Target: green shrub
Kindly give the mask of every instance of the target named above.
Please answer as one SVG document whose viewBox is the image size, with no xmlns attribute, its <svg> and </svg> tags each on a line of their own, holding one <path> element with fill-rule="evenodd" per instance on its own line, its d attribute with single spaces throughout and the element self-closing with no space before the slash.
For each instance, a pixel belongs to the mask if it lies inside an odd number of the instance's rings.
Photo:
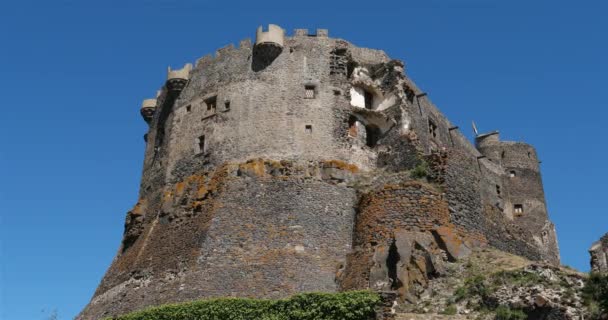
<svg viewBox="0 0 608 320">
<path fill-rule="evenodd" d="M 366 320 L 375 318 L 374 308 L 380 301 L 378 294 L 368 291 L 355 291 L 342 293 L 309 293 L 296 295 L 290 298 L 281 300 L 264 300 L 237 298 L 226 298 L 203 300 L 185 303 L 164 305 L 113 318 L 113 320 L 247 320 L 251 319 L 260 320 L 319 320 L 323 319 Z"/>
<path fill-rule="evenodd" d="M 430 170 L 429 166 L 427 162 L 423 160 L 421 160 L 419 164 L 411 171 L 411 176 L 416 179 L 426 178 L 429 174 Z"/>
<path fill-rule="evenodd" d="M 527 319 L 527 315 L 521 310 L 517 309 L 511 309 L 507 307 L 503 306 L 499 306 L 495 311 L 496 314 L 495 319 L 498 320 L 523 320 Z"/>
<path fill-rule="evenodd" d="M 458 302 L 468 297 L 468 291 L 466 286 L 462 286 L 457 288 L 453 295 L 453 300 L 454 302 Z"/>
<path fill-rule="evenodd" d="M 475 297 L 480 297 L 482 300 L 488 297 L 491 292 L 490 288 L 486 285 L 486 281 L 485 277 L 481 275 L 478 275 L 473 277 L 466 279 L 464 285 L 456 289 L 453 295 L 452 299 L 454 302 L 458 302 L 464 299 Z"/>
<path fill-rule="evenodd" d="M 597 304 L 602 311 L 608 312 L 608 275 L 604 274 L 595 273 L 591 273 L 591 274 L 585 283 L 583 290 L 583 298 L 586 305 L 590 305 Z"/>
<path fill-rule="evenodd" d="M 457 307 L 455 305 L 451 304 L 447 306 L 441 313 L 445 315 L 455 315 L 457 312 Z"/>
<path fill-rule="evenodd" d="M 542 283 L 549 284 L 546 279 L 542 277 L 538 274 L 533 272 L 528 272 L 524 270 L 516 270 L 514 271 L 502 271 L 498 272 L 492 276 L 492 280 L 493 284 L 498 285 L 507 284 L 517 286 L 528 286 L 537 285 Z"/>
</svg>

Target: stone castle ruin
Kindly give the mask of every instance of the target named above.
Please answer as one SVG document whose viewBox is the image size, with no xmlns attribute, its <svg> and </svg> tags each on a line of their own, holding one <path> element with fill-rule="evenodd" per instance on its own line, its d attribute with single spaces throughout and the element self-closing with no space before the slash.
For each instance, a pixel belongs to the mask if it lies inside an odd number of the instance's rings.
<svg viewBox="0 0 608 320">
<path fill-rule="evenodd" d="M 608 273 L 608 233 L 602 236 L 599 240 L 593 243 L 589 251 L 591 258 L 590 262 L 591 266 L 591 271 L 593 272 Z"/>
<path fill-rule="evenodd" d="M 457 260 L 478 247 L 490 246 L 534 260 L 559 264 L 559 253 L 554 226 L 548 218 L 537 153 L 529 143 L 501 141 L 498 132 L 477 135 L 473 146 L 404 72 L 404 62 L 389 58 L 383 51 L 357 47 L 342 39 L 328 38 L 328 30 L 318 29 L 315 34 L 301 28 L 289 37 L 280 26 L 270 25 L 266 30 L 258 28 L 255 43 L 244 39 L 238 47 L 228 46 L 178 70 L 169 69 L 167 79 L 155 98 L 144 100 L 140 113 L 149 125 L 139 199 L 126 215 L 123 243 L 92 299 L 77 319 L 93 319 L 125 313 L 148 306 L 211 297 L 233 297 L 282 298 L 299 292 L 362 289 L 395 292 L 401 301 L 414 300 L 428 280 L 441 274 L 446 262 Z"/>
</svg>

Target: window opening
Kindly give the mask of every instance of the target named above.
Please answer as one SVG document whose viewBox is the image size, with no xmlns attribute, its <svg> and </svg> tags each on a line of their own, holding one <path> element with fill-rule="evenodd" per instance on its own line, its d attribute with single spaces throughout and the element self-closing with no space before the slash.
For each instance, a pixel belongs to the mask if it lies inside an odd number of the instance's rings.
<svg viewBox="0 0 608 320">
<path fill-rule="evenodd" d="M 372 109 L 373 107 L 373 95 L 372 93 L 368 91 L 364 91 L 364 95 L 365 107 L 367 109 Z"/>
<path fill-rule="evenodd" d="M 203 135 L 199 137 L 198 137 L 197 141 L 198 145 L 198 153 L 203 153 L 205 150 L 205 136 Z"/>
<path fill-rule="evenodd" d="M 215 96 L 212 97 L 207 99 L 206 98 L 205 102 L 208 111 L 215 111 L 217 106 L 217 97 Z"/>
<path fill-rule="evenodd" d="M 305 86 L 305 98 L 310 99 L 316 98 L 315 97 L 315 87 L 310 85 L 306 85 L 308 86 Z"/>
<path fill-rule="evenodd" d="M 518 215 L 522 215 L 523 213 L 523 205 L 521 204 L 515 204 L 514 207 L 514 213 Z"/>
<path fill-rule="evenodd" d="M 429 134 L 434 138 L 438 137 L 437 136 L 437 126 L 433 121 L 429 119 L 428 122 L 429 130 Z"/>
</svg>

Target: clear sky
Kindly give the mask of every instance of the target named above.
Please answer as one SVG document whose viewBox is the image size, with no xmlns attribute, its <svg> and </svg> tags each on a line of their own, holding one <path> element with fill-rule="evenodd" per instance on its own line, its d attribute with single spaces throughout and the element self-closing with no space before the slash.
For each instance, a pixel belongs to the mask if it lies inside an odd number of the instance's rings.
<svg viewBox="0 0 608 320">
<path fill-rule="evenodd" d="M 542 160 L 542 170 L 550 217 L 556 224 L 563 263 L 588 271 L 588 246 L 608 230 L 607 191 L 608 175 L 606 134 L 608 57 L 608 1 L 498 1 L 493 0 L 367 1 L 363 3 L 307 0 L 267 2 L 205 1 L 36 1 L 3 1 L 0 11 L 0 147 L 0 320 L 46 319 L 54 308 L 60 319 L 71 319 L 88 302 L 121 243 L 125 213 L 136 203 L 143 158 L 145 125 L 139 114 L 141 99 L 152 97 L 164 81 L 167 66 L 179 67 L 226 45 L 253 36 L 258 25 L 276 22 L 290 32 L 296 28 L 329 28 L 330 36 L 347 39 L 356 45 L 381 49 L 406 63 L 406 71 L 440 109 L 470 136 L 470 121 L 475 120 L 481 131 L 500 130 L 504 139 L 525 141 L 535 145 Z"/>
</svg>

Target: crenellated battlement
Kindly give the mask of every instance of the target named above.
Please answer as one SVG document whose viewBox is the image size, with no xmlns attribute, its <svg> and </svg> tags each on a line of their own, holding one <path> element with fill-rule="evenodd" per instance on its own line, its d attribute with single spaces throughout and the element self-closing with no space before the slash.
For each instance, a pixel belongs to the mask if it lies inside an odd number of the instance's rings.
<svg viewBox="0 0 608 320">
<path fill-rule="evenodd" d="M 152 121 L 156 107 L 157 103 L 157 98 L 152 98 L 154 99 L 147 99 L 143 100 L 142 105 L 140 109 L 140 112 L 143 118 L 149 125 L 151 121 Z"/>
<path fill-rule="evenodd" d="M 274 44 L 283 47 L 284 43 L 285 31 L 279 25 L 269 24 L 267 31 L 264 31 L 263 27 L 259 26 L 256 32 L 256 38 L 255 45 L 270 44 Z"/>
<path fill-rule="evenodd" d="M 192 64 L 188 63 L 187 63 L 180 69 L 178 69 L 172 70 L 170 66 L 168 67 L 167 74 L 167 80 L 179 79 L 188 80 L 190 77 L 190 73 L 192 70 Z"/>
</svg>

